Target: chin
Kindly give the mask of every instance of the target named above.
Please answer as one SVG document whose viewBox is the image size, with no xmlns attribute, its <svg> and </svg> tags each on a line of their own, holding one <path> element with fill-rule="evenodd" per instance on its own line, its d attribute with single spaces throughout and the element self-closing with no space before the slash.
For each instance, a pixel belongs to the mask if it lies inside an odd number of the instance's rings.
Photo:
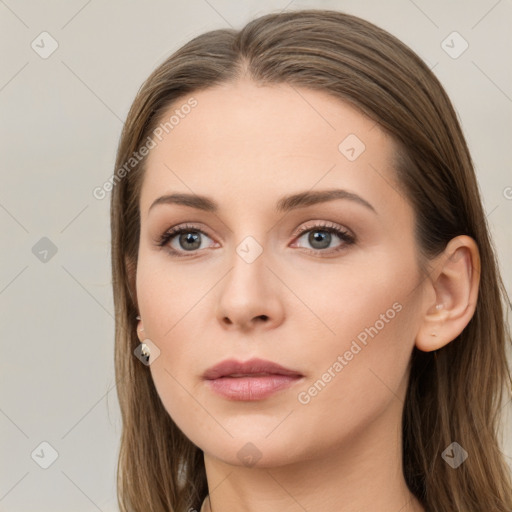
<svg viewBox="0 0 512 512">
<path fill-rule="evenodd" d="M 283 466 L 294 463 L 307 458 L 307 454 L 302 451 L 298 452 L 297 447 L 300 443 L 300 439 L 293 440 L 288 437 L 293 447 L 287 446 L 282 437 L 276 436 L 272 439 L 267 439 L 263 436 L 259 437 L 248 435 L 237 436 L 225 443 L 218 443 L 212 446 L 211 439 L 207 440 L 204 445 L 198 445 L 206 455 L 219 460 L 226 464 L 239 467 L 254 468 L 269 468 Z"/>
</svg>

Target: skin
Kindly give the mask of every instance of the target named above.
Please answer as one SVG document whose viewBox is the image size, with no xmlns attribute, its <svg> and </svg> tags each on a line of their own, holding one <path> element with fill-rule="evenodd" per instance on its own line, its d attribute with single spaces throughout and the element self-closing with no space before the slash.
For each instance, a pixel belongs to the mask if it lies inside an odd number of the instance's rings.
<svg viewBox="0 0 512 512">
<path fill-rule="evenodd" d="M 443 254 L 432 261 L 428 278 L 419 271 L 417 247 L 414 240 L 414 211 L 396 182 L 392 166 L 393 142 L 376 124 L 349 105 L 322 92 L 283 86 L 260 87 L 245 79 L 194 93 L 199 104 L 150 152 L 140 198 L 141 232 L 136 277 L 136 291 L 141 319 L 138 330 L 141 341 L 149 338 L 161 351 L 149 368 L 165 409 L 190 440 L 203 450 L 212 511 L 284 512 L 315 511 L 333 512 L 364 511 L 399 512 L 424 510 L 405 485 L 401 462 L 401 416 L 413 346 L 429 352 L 449 343 L 464 329 L 473 314 L 478 290 L 479 260 L 475 242 L 465 235 L 452 240 Z M 229 400 L 212 392 L 201 378 L 204 371 L 228 357 L 245 361 L 253 357 L 265 358 L 302 373 L 303 379 L 265 399 L 249 402 Z M 351 346 L 352 341 L 397 303 L 402 307 L 339 372 L 306 404 L 298 400 Z M 365 199 L 376 212 L 352 200 L 338 199 L 278 214 L 274 210 L 276 201 L 286 194 L 340 187 Z M 191 251 L 179 243 L 179 235 L 167 244 L 186 256 L 179 258 L 157 244 L 159 237 L 171 227 L 188 223 L 204 231 L 200 248 Z M 220 205 L 217 214 L 175 204 L 160 204 L 148 211 L 155 199 L 175 191 L 209 196 Z M 305 234 L 294 236 L 296 229 L 327 222 L 355 235 L 356 241 L 349 246 L 335 234 L 321 246 Z M 365 150 L 352 162 L 337 147 L 351 133 L 365 143 Z M 251 264 L 237 254 L 237 246 L 250 235 L 263 251 Z M 252 466 L 242 460 L 249 452 L 260 457 Z"/>
</svg>

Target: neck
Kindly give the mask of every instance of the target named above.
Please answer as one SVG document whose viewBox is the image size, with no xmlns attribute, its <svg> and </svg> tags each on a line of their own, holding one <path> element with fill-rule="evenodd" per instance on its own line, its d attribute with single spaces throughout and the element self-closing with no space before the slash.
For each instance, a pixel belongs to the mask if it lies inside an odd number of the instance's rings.
<svg viewBox="0 0 512 512">
<path fill-rule="evenodd" d="M 323 451 L 317 449 L 311 458 L 290 464 L 276 465 L 262 468 L 231 465 L 205 454 L 205 467 L 210 493 L 206 508 L 207 512 L 227 512 L 233 510 L 243 510 L 247 512 L 302 512 L 306 510 L 321 510 L 325 512 L 346 512 L 356 510 L 362 512 L 424 512 L 424 509 L 407 487 L 402 470 L 401 425 L 401 414 L 396 413 L 402 404 L 396 399 L 392 405 L 361 432 L 355 432 L 338 447 L 326 446 Z"/>
</svg>

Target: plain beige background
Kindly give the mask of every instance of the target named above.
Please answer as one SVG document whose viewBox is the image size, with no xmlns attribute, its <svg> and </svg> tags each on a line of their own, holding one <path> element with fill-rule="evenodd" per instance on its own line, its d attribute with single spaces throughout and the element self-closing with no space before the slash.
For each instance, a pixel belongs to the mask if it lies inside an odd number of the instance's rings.
<svg viewBox="0 0 512 512">
<path fill-rule="evenodd" d="M 511 137 L 512 131 L 511 0 L 452 1 L 398 0 L 387 1 L 245 1 L 213 0 L 129 2 L 80 0 L 47 2 L 0 0 L 1 65 L 0 69 L 1 155 L 0 223 L 3 243 L 0 288 L 2 355 L 0 359 L 0 511 L 117 511 L 115 476 L 120 430 L 113 364 L 113 311 L 110 264 L 109 197 L 99 201 L 91 193 L 113 173 L 115 153 L 124 119 L 140 84 L 158 64 L 193 36 L 212 29 L 228 27 L 240 28 L 251 18 L 268 12 L 313 7 L 335 9 L 358 15 L 388 30 L 414 49 L 434 71 L 447 90 L 458 113 L 474 160 L 487 214 L 508 291 L 512 291 L 512 242 L 510 222 L 512 209 Z M 510 401 L 503 450 L 512 468 L 512 420 Z"/>
</svg>

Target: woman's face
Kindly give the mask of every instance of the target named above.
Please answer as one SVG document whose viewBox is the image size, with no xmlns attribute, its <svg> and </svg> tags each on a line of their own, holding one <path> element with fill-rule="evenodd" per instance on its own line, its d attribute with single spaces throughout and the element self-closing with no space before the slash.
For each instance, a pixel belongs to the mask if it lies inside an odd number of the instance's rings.
<svg viewBox="0 0 512 512">
<path fill-rule="evenodd" d="M 185 435 L 208 455 L 232 464 L 270 466 L 318 457 L 336 450 L 352 450 L 365 432 L 387 425 L 387 439 L 396 438 L 397 431 L 388 427 L 399 425 L 407 383 L 408 365 L 426 300 L 415 247 L 413 210 L 399 190 L 392 165 L 393 144 L 378 125 L 343 102 L 321 92 L 282 85 L 262 88 L 247 80 L 194 93 L 197 104 L 179 117 L 179 122 L 150 150 L 140 198 L 141 232 L 136 281 L 138 303 L 144 329 L 140 339 L 149 338 L 161 352 L 149 367 L 157 390 L 168 413 Z M 226 359 L 244 362 L 256 357 L 292 370 L 288 377 L 259 366 L 226 369 L 215 379 L 204 379 L 205 372 Z M 191 195 L 187 203 L 160 198 L 174 194 Z M 187 97 L 170 108 L 166 120 L 187 101 Z M 170 229 L 181 227 L 184 232 L 165 237 Z M 371 443 L 383 443 L 383 434 L 377 434 Z M 327 200 L 327 192 L 343 190 Z"/>
</svg>

